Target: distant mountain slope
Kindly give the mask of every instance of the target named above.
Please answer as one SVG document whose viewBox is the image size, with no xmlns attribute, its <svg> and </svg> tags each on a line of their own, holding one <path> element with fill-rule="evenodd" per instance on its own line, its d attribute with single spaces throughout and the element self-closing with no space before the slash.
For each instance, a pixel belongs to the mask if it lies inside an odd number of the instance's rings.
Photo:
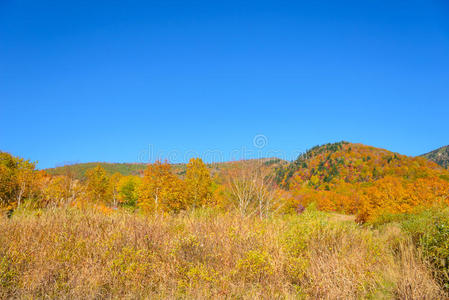
<svg viewBox="0 0 449 300">
<path fill-rule="evenodd" d="M 76 178 L 83 179 L 87 170 L 93 168 L 98 165 L 101 165 L 110 176 L 115 173 L 119 173 L 123 175 L 138 175 L 142 173 L 148 165 L 144 163 L 117 163 L 95 162 L 91 162 L 87 163 L 80 163 L 51 168 L 44 170 L 51 175 L 65 175 L 70 174 Z M 286 161 L 276 158 L 263 158 L 261 159 L 248 160 L 248 161 L 261 162 L 266 165 L 270 165 L 273 169 L 288 163 Z M 207 165 L 210 170 L 212 175 L 225 169 L 235 162 L 223 162 L 221 163 L 211 163 Z M 184 176 L 186 169 L 186 164 L 172 164 L 172 171 L 179 175 Z"/>
<path fill-rule="evenodd" d="M 437 163 L 445 168 L 449 168 L 449 145 L 448 145 L 422 155 L 421 156 L 426 158 Z"/>
<path fill-rule="evenodd" d="M 117 172 L 123 175 L 137 175 L 146 168 L 146 164 L 136 163 L 117 163 L 95 162 L 90 162 L 88 163 L 81 163 L 62 166 L 51 168 L 44 170 L 48 173 L 52 175 L 63 175 L 70 174 L 76 178 L 80 179 L 84 178 L 86 171 L 100 164 L 106 171 L 110 175 Z"/>
</svg>

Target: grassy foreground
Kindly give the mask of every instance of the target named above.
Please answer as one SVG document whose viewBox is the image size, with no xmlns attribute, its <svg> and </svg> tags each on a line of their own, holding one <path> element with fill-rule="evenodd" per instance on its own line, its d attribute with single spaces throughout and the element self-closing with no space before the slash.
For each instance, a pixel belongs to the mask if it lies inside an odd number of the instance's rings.
<svg viewBox="0 0 449 300">
<path fill-rule="evenodd" d="M 422 259 L 411 236 L 394 222 L 375 227 L 361 226 L 349 220 L 309 209 L 300 216 L 281 216 L 266 220 L 255 218 L 244 218 L 211 210 L 198 210 L 172 216 L 146 216 L 121 210 L 108 214 L 93 210 L 70 209 L 16 212 L 12 218 L 0 217 L 0 298 L 146 298 L 150 299 L 169 298 L 272 298 L 389 299 L 441 299 L 447 297 L 433 275 L 433 269 Z"/>
</svg>

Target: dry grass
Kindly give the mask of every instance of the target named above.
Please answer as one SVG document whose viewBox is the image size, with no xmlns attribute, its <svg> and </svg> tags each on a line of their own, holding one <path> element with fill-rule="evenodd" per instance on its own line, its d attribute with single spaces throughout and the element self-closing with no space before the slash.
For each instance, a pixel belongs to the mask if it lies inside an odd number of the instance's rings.
<svg viewBox="0 0 449 300">
<path fill-rule="evenodd" d="M 209 210 L 199 210 L 175 216 L 147 216 L 120 211 L 107 215 L 93 210 L 57 209 L 40 212 L 24 212 L 16 214 L 12 219 L 0 218 L 0 298 L 73 298 L 82 299 L 105 298 L 239 298 L 243 299 L 254 298 L 358 299 L 363 298 L 382 299 L 440 299 L 446 297 L 431 276 L 431 269 L 420 260 L 409 239 L 399 229 L 392 226 L 376 231 L 311 210 L 299 216 L 285 216 L 262 221 L 256 218 L 244 219 L 232 214 L 224 214 Z"/>
</svg>

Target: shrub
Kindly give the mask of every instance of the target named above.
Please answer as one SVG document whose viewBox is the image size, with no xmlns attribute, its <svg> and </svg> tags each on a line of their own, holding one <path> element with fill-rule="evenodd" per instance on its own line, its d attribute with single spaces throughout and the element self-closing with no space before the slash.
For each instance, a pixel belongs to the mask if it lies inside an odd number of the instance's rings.
<svg viewBox="0 0 449 300">
<path fill-rule="evenodd" d="M 234 274 L 240 277 L 245 281 L 258 283 L 263 281 L 273 275 L 273 271 L 270 262 L 270 258 L 267 252 L 258 250 L 252 250 L 247 252 L 243 258 L 238 260 Z"/>
<path fill-rule="evenodd" d="M 435 276 L 442 283 L 445 288 L 449 290 L 449 209 L 440 209 L 437 208 L 433 209 L 427 210 L 415 215 L 402 215 L 401 225 L 403 229 L 411 235 L 415 244 L 422 252 L 424 256 L 435 268 Z"/>
</svg>

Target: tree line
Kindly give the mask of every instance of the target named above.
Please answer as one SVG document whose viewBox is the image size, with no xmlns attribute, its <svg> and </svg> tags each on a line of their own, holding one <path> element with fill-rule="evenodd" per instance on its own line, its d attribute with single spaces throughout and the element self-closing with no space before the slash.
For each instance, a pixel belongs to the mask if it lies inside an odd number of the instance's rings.
<svg viewBox="0 0 449 300">
<path fill-rule="evenodd" d="M 35 169 L 36 163 L 0 151 L 0 207 L 12 209 L 22 206 L 37 208 L 68 205 L 81 207 L 93 205 L 107 211 L 119 207 L 125 207 L 147 213 L 176 213 L 184 210 L 202 207 L 216 207 L 227 211 L 232 210 L 243 216 L 258 216 L 263 219 L 275 213 L 296 213 L 300 207 L 315 203 L 320 210 L 356 215 L 359 222 L 371 221 L 383 214 L 411 213 L 420 208 L 449 203 L 449 172 L 432 162 L 420 157 L 414 158 L 363 145 L 343 142 L 313 148 L 288 165 L 275 172 L 272 165 L 262 160 L 241 161 L 224 164 L 213 175 L 205 163 L 199 158 L 191 158 L 184 173 L 177 175 L 167 161 L 149 164 L 140 176 L 116 173 L 109 175 L 101 165 L 88 169 L 84 180 L 78 180 L 68 165 L 63 175 L 53 175 Z"/>
<path fill-rule="evenodd" d="M 219 207 L 223 209 L 236 209 L 241 215 L 257 215 L 261 217 L 268 216 L 273 211 L 275 200 L 274 194 L 277 188 L 266 164 L 253 162 L 241 162 L 231 163 L 227 169 L 212 177 L 210 171 L 201 158 L 191 158 L 186 167 L 186 173 L 181 177 L 174 173 L 171 166 L 167 161 L 163 162 L 159 161 L 148 165 L 141 176 L 135 175 L 123 175 L 119 173 L 109 175 L 100 164 L 88 170 L 84 180 L 78 180 L 69 165 L 65 170 L 65 175 L 50 175 L 44 171 L 35 169 L 36 164 L 4 152 L 0 152 L 0 206 L 4 208 L 13 209 L 24 205 L 28 207 L 37 208 L 68 205 L 77 206 L 93 205 L 106 210 L 121 207 L 125 207 L 147 213 L 174 213 L 193 208 L 206 207 Z"/>
</svg>

